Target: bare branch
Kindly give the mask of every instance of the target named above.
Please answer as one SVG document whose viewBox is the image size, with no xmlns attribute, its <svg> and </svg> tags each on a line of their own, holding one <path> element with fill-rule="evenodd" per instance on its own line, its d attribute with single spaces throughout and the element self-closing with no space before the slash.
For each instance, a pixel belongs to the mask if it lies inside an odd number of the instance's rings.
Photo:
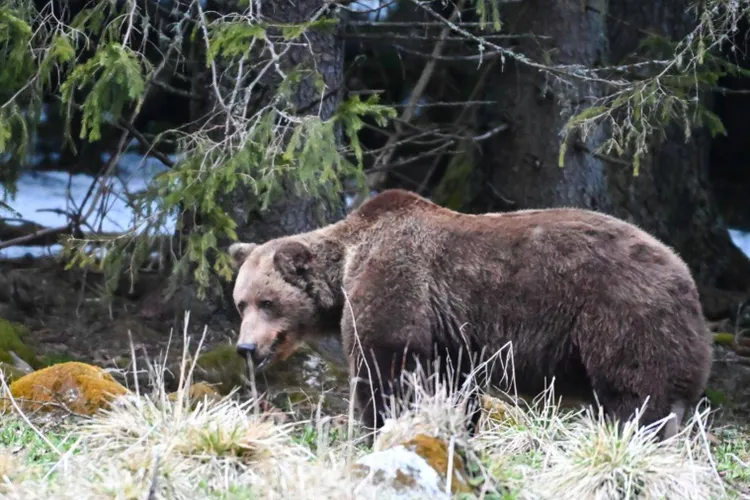
<svg viewBox="0 0 750 500">
<path fill-rule="evenodd" d="M 442 52 L 444 46 L 445 38 L 450 34 L 450 27 L 446 26 L 441 32 L 440 39 L 436 44 L 432 52 L 432 57 L 426 64 L 419 78 L 412 91 L 408 104 L 401 115 L 400 120 L 406 123 L 410 122 L 415 112 L 418 103 L 433 73 L 436 63 L 436 59 Z M 398 122 L 396 124 L 396 133 L 389 140 L 382 155 L 376 159 L 371 171 L 378 171 L 382 165 L 388 164 L 395 149 L 394 145 L 398 140 L 402 130 Z M 459 0 L 451 15 L 451 21 L 458 17 L 459 13 L 465 3 L 465 0 Z"/>
<path fill-rule="evenodd" d="M 341 36 L 348 38 L 383 40 L 395 40 L 418 41 L 430 42 L 441 40 L 440 36 L 431 36 L 411 34 L 405 35 L 390 32 L 380 33 L 346 33 Z M 548 36 L 529 34 L 486 34 L 481 37 L 487 40 L 514 40 L 518 39 L 531 38 L 543 40 L 552 38 Z M 447 36 L 444 40 L 447 42 L 466 42 L 466 38 L 461 36 Z"/>
<path fill-rule="evenodd" d="M 58 236 L 65 234 L 70 234 L 75 226 L 72 222 L 64 226 L 37 229 L 32 232 L 14 237 L 6 241 L 0 241 L 0 249 L 16 246 L 50 245 L 58 242 Z M 14 230 L 10 230 L 13 226 L 0 227 L 0 236 L 7 237 L 4 235 L 16 233 Z M 22 232 L 26 228 L 20 228 L 17 232 Z"/>
<path fill-rule="evenodd" d="M 188 98 L 194 100 L 200 100 L 203 98 L 201 96 L 192 92 L 185 90 L 177 88 L 160 80 L 155 78 L 152 82 L 154 86 L 158 87 L 173 94 Z"/>
<path fill-rule="evenodd" d="M 446 56 L 426 53 L 410 49 L 397 44 L 393 44 L 394 48 L 405 53 L 434 60 L 458 62 L 463 61 L 480 61 L 489 60 L 502 57 L 503 53 L 499 51 L 488 52 L 480 54 L 470 55 L 460 55 Z"/>
</svg>

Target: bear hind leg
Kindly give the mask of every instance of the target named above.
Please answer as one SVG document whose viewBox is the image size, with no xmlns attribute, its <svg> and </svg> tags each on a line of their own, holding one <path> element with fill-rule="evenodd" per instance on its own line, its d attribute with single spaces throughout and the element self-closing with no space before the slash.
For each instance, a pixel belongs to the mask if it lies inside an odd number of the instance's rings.
<svg viewBox="0 0 750 500">
<path fill-rule="evenodd" d="M 626 422 L 630 421 L 639 413 L 638 426 L 643 427 L 649 426 L 670 415 L 671 412 L 676 414 L 661 426 L 658 436 L 662 439 L 672 436 L 677 432 L 685 412 L 685 405 L 680 402 L 670 404 L 664 396 L 651 394 L 647 396 L 624 390 L 614 390 L 611 384 L 601 383 L 594 383 L 594 390 L 599 403 L 603 408 L 606 418 L 621 430 Z"/>
</svg>

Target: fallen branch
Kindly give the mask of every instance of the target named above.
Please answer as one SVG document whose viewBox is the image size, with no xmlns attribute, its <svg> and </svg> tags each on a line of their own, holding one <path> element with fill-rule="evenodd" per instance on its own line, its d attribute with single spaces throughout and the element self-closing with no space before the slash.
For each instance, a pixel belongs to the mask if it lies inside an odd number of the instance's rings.
<svg viewBox="0 0 750 500">
<path fill-rule="evenodd" d="M 27 223 L 17 226 L 10 225 L 0 222 L 0 249 L 3 249 L 15 246 L 43 246 L 55 244 L 59 242 L 59 236 L 65 234 L 71 234 L 73 229 L 73 223 L 62 226 L 49 228 L 41 226 L 35 223 Z"/>
<path fill-rule="evenodd" d="M 10 225 L 0 220 L 0 249 L 16 246 L 46 246 L 60 243 L 59 238 L 62 235 L 74 235 L 79 239 L 110 238 L 123 236 L 126 233 L 112 232 L 105 232 L 85 233 L 74 230 L 75 226 L 73 222 L 63 226 L 53 227 L 45 227 L 31 221 L 18 225 Z"/>
</svg>

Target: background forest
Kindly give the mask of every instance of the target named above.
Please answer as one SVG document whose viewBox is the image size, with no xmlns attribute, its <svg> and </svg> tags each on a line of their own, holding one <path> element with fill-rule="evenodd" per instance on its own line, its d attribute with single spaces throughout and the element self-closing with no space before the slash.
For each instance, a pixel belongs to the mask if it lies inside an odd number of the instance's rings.
<svg viewBox="0 0 750 500">
<path fill-rule="evenodd" d="M 750 411 L 750 320 L 750 168 L 750 130 L 744 121 L 750 109 L 750 60 L 747 56 L 750 2 L 743 0 L 235 0 L 117 0 L 95 1 L 0 0 L 0 363 L 39 367 L 73 359 L 109 368 L 124 383 L 147 382 L 146 369 L 135 367 L 131 354 L 153 357 L 183 353 L 183 329 L 198 339 L 205 334 L 198 378 L 220 384 L 223 392 L 242 384 L 244 372 L 231 347 L 240 321 L 229 298 L 233 278 L 225 248 L 234 240 L 259 242 L 337 221 L 375 192 L 395 186 L 417 192 L 444 206 L 469 213 L 566 206 L 593 208 L 633 222 L 673 247 L 688 263 L 698 283 L 706 316 L 716 334 L 716 362 L 709 395 L 728 420 L 746 422 Z M 346 377 L 311 352 L 306 352 L 257 381 L 277 407 L 327 396 L 325 412 L 347 412 Z"/>
</svg>

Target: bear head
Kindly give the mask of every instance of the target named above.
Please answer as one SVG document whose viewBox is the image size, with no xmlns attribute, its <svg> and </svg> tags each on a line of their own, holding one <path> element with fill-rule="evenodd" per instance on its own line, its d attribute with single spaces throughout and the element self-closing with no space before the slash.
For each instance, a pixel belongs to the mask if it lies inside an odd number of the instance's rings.
<svg viewBox="0 0 750 500">
<path fill-rule="evenodd" d="M 293 238 L 280 238 L 260 245 L 251 243 L 234 243 L 228 248 L 234 267 L 238 272 L 233 292 L 233 300 L 242 320 L 237 345 L 237 353 L 247 359 L 249 365 L 256 370 L 261 370 L 276 361 L 287 359 L 307 340 L 325 333 L 330 330 L 337 306 L 337 295 L 329 279 L 337 274 L 329 268 L 341 259 L 324 246 L 314 249 L 304 242 Z"/>
</svg>

